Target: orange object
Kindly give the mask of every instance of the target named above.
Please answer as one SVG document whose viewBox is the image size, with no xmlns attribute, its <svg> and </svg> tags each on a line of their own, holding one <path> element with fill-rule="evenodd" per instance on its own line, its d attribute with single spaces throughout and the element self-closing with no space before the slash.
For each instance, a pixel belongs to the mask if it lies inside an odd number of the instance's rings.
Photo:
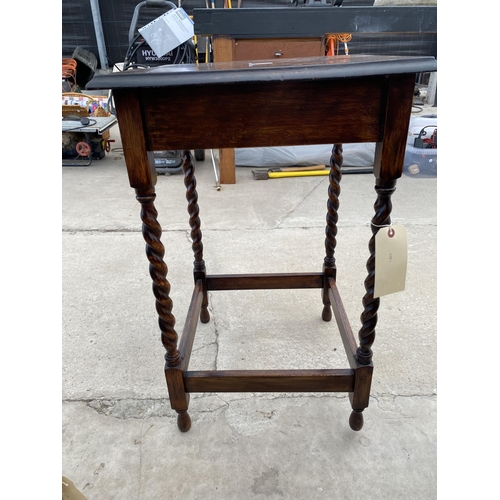
<svg viewBox="0 0 500 500">
<path fill-rule="evenodd" d="M 327 56 L 334 56 L 335 54 L 335 44 L 336 36 L 334 35 L 328 35 L 327 38 L 326 42 L 327 48 Z"/>
<path fill-rule="evenodd" d="M 74 59 L 66 58 L 62 58 L 62 79 L 67 81 L 71 85 L 71 89 L 76 89 L 77 85 L 76 83 L 77 61 Z"/>
<path fill-rule="evenodd" d="M 343 42 L 345 50 L 345 55 L 348 55 L 348 49 L 347 44 L 352 38 L 352 34 L 328 34 L 326 40 L 327 51 L 326 56 L 332 56 L 339 55 L 339 44 Z"/>
</svg>

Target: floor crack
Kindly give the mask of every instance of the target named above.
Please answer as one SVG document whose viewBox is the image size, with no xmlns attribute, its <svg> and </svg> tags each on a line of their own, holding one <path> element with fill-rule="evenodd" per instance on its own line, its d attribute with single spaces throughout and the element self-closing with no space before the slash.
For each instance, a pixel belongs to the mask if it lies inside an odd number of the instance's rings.
<svg viewBox="0 0 500 500">
<path fill-rule="evenodd" d="M 214 369 L 212 369 L 217 370 L 218 365 L 219 345 L 219 333 L 217 321 L 215 312 L 213 304 L 213 297 L 211 293 L 208 293 L 209 297 L 209 307 L 210 315 L 213 321 L 215 338 L 213 344 L 215 344 Z M 209 344 L 210 345 L 213 343 Z"/>
<path fill-rule="evenodd" d="M 282 224 L 305 202 L 309 197 L 312 194 L 324 183 L 325 179 L 323 178 L 302 198 L 300 202 L 296 205 L 286 214 L 283 217 L 277 224 L 275 228 L 276 229 L 280 229 Z M 325 215 L 326 213 L 326 204 L 325 206 Z"/>
</svg>

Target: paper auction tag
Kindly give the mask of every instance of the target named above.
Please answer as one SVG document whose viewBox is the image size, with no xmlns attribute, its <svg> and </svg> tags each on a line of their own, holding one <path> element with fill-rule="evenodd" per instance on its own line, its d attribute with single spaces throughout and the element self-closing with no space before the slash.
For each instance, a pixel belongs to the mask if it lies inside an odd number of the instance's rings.
<svg viewBox="0 0 500 500">
<path fill-rule="evenodd" d="M 62 476 L 62 500 L 87 500 L 87 498 L 75 487 L 73 482 L 66 478 L 67 477 Z"/>
<path fill-rule="evenodd" d="M 158 57 L 161 57 L 188 40 L 194 36 L 194 23 L 182 8 L 176 8 L 169 11 L 138 30 Z"/>
<path fill-rule="evenodd" d="M 377 233 L 375 237 L 375 273 L 374 298 L 405 290 L 405 286 L 407 267 L 407 241 L 406 228 L 401 224 L 396 224 L 388 227 L 381 228 Z"/>
</svg>

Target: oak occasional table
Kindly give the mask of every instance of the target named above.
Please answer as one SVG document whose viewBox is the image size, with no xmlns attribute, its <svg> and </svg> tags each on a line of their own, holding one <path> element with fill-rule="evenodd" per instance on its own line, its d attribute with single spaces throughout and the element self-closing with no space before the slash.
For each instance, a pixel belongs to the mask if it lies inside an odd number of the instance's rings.
<svg viewBox="0 0 500 500">
<path fill-rule="evenodd" d="M 117 73 L 97 74 L 87 86 L 91 90 L 112 89 L 130 184 L 140 204 L 143 232 L 166 361 L 165 372 L 171 406 L 178 414 L 177 422 L 180 431 L 188 431 L 192 425 L 188 410 L 190 393 L 222 392 L 348 392 L 352 408 L 349 424 L 354 431 L 363 427 L 363 410 L 368 407 L 373 369 L 372 354 L 380 298 L 374 298 L 375 259 L 374 234 L 390 223 L 392 195 L 402 171 L 409 120 L 411 112 L 416 74 L 436 71 L 436 60 L 430 57 L 351 56 L 168 66 Z M 196 148 L 208 149 L 333 143 L 326 207 L 325 252 L 321 272 L 207 275 L 203 254 L 202 235 L 194 166 L 190 151 Z M 189 362 L 198 322 L 209 322 L 208 299 L 209 290 L 294 289 L 317 288 L 321 290 L 322 320 L 330 321 L 333 313 L 339 328 L 349 363 L 347 369 L 245 370 L 189 371 Z M 376 142 L 374 170 L 376 198 L 372 223 L 360 328 L 357 341 L 353 334 L 337 288 L 335 254 L 342 162 L 342 143 Z M 153 153 L 159 150 L 182 150 L 187 203 L 194 256 L 194 290 L 181 337 L 176 330 L 161 234 L 154 203 L 156 176 Z"/>
</svg>

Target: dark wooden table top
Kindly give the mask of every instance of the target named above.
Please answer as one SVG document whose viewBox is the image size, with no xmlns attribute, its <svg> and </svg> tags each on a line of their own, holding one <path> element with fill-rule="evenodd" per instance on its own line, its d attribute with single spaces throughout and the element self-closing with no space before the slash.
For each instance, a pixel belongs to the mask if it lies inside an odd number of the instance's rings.
<svg viewBox="0 0 500 500">
<path fill-rule="evenodd" d="M 432 57 L 377 56 L 371 55 L 354 55 L 348 56 L 296 58 L 253 61 L 239 61 L 220 63 L 173 65 L 167 65 L 146 69 L 136 69 L 123 72 L 99 73 L 85 86 L 88 90 L 168 87 L 198 85 L 214 83 L 234 83 L 296 80 L 333 79 L 381 75 L 431 72 L 436 71 L 437 61 Z"/>
</svg>

